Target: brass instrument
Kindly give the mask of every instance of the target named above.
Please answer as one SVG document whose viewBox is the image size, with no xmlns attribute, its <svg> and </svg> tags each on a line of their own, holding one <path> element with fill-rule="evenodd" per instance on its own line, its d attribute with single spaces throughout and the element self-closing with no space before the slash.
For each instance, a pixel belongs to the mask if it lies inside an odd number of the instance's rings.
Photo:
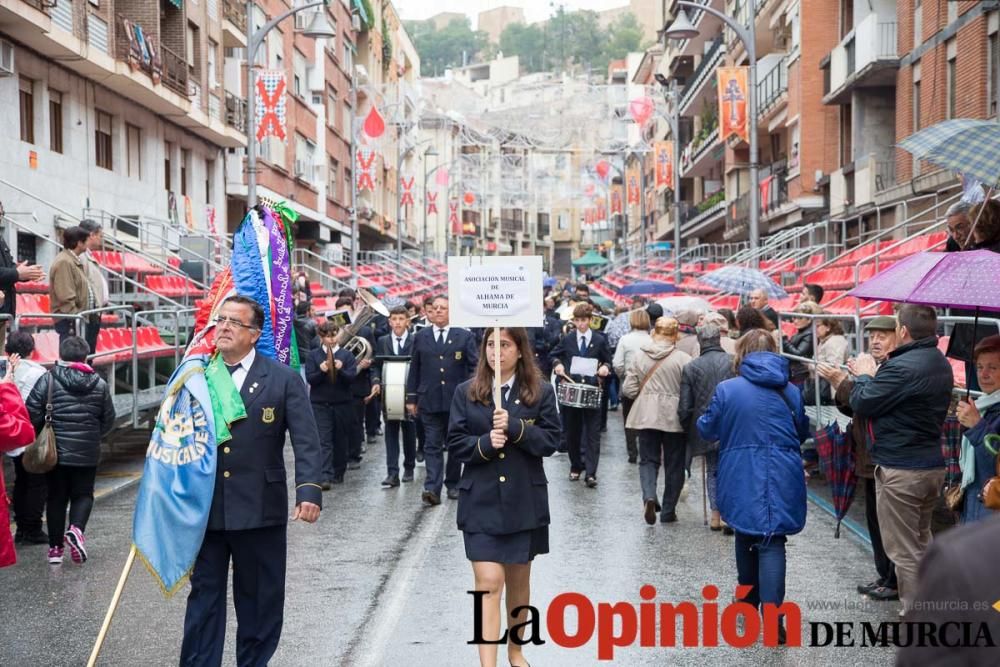
<svg viewBox="0 0 1000 667">
<path fill-rule="evenodd" d="M 327 349 L 327 358 L 326 360 L 328 368 L 327 373 L 329 378 L 331 382 L 336 382 L 337 376 L 337 369 L 335 365 L 335 361 L 334 356 L 333 349 L 332 347 Z"/>
<path fill-rule="evenodd" d="M 352 354 L 358 362 L 373 359 L 373 350 L 371 344 L 364 338 L 357 335 L 361 328 L 371 322 L 377 315 L 388 316 L 390 311 L 372 294 L 365 289 L 358 289 L 357 293 L 365 305 L 351 323 L 341 329 L 336 340 L 337 344 Z"/>
</svg>

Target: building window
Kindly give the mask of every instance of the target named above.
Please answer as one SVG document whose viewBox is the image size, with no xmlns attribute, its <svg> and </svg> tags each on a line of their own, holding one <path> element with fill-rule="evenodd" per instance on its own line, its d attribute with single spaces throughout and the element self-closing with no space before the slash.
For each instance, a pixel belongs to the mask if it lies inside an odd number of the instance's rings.
<svg viewBox="0 0 1000 667">
<path fill-rule="evenodd" d="M 354 46 L 345 40 L 344 45 L 344 70 L 350 74 L 352 73 L 354 65 Z"/>
<path fill-rule="evenodd" d="M 29 143 L 34 143 L 34 115 L 33 92 L 33 81 L 22 77 L 19 81 L 20 91 L 19 95 L 20 109 L 20 140 Z"/>
<path fill-rule="evenodd" d="M 988 116 L 993 116 L 997 114 L 997 93 L 1000 88 L 1000 30 L 995 30 L 988 36 L 988 99 L 987 104 Z"/>
<path fill-rule="evenodd" d="M 164 184 L 165 190 L 169 192 L 172 191 L 172 156 L 174 148 L 172 142 L 165 142 L 164 165 L 164 169 L 165 179 Z"/>
<path fill-rule="evenodd" d="M 957 39 L 950 39 L 946 45 L 946 51 L 947 55 L 945 79 L 946 85 L 946 119 L 954 118 L 956 114 L 956 87 L 957 73 L 956 69 L 957 55 Z"/>
<path fill-rule="evenodd" d="M 338 96 L 336 89 L 332 87 L 328 87 L 328 99 L 326 107 L 326 119 L 327 125 L 334 128 L 338 128 L 339 124 L 337 116 L 339 111 Z"/>
<path fill-rule="evenodd" d="M 338 182 L 339 164 L 336 160 L 331 158 L 328 163 L 327 182 L 327 197 L 335 200 L 339 198 L 340 193 L 338 187 Z"/>
<path fill-rule="evenodd" d="M 62 93 L 50 89 L 49 94 L 49 119 L 50 141 L 49 146 L 52 151 L 58 153 L 63 153 L 63 124 Z"/>
<path fill-rule="evenodd" d="M 208 42 L 207 54 L 208 84 L 210 90 L 216 90 L 218 87 L 217 64 L 218 44 L 210 39 Z"/>
<path fill-rule="evenodd" d="M 213 189 L 212 187 L 215 169 L 215 160 L 206 160 L 205 165 L 206 172 L 205 173 L 205 202 L 210 205 L 213 200 Z"/>
<path fill-rule="evenodd" d="M 913 72 L 912 110 L 912 117 L 913 133 L 921 129 L 921 72 L 920 63 L 915 63 L 912 68 Z"/>
<path fill-rule="evenodd" d="M 297 97 L 304 98 L 307 87 L 306 75 L 307 67 L 305 57 L 296 50 L 293 54 L 293 94 Z"/>
<path fill-rule="evenodd" d="M 113 170 L 112 147 L 112 118 L 110 114 L 100 111 L 96 111 L 95 136 L 95 154 L 96 158 L 95 162 L 96 166 L 110 170 Z"/>
<path fill-rule="evenodd" d="M 314 179 L 313 168 L 315 157 L 315 144 L 304 137 L 297 135 L 295 145 L 295 153 L 294 176 L 310 182 Z"/>
<path fill-rule="evenodd" d="M 188 180 L 191 173 L 191 151 L 187 149 L 182 149 L 181 154 L 181 184 L 180 184 L 182 196 L 188 196 Z"/>
<path fill-rule="evenodd" d="M 141 168 L 141 131 L 139 127 L 128 124 L 126 124 L 126 158 L 127 176 L 131 178 L 142 179 Z"/>
</svg>

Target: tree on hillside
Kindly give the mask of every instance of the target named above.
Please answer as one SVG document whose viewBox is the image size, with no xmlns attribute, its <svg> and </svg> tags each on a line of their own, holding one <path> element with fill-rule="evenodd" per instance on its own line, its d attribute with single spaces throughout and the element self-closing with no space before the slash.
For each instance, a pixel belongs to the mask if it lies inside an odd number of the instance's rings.
<svg viewBox="0 0 1000 667">
<path fill-rule="evenodd" d="M 519 23 L 512 23 L 507 26 L 500 35 L 499 44 L 500 50 L 504 56 L 519 56 L 521 65 L 527 72 L 538 72 L 546 69 L 545 54 L 546 37 L 542 29 L 536 25 L 527 25 Z"/>
<path fill-rule="evenodd" d="M 623 58 L 627 53 L 646 50 L 642 40 L 643 30 L 636 16 L 631 12 L 627 12 L 618 17 L 610 26 L 608 31 L 609 37 L 605 44 L 605 53 L 607 60 L 605 67 L 610 60 Z"/>
<path fill-rule="evenodd" d="M 446 69 L 473 62 L 478 54 L 488 46 L 488 37 L 485 32 L 472 30 L 470 21 L 466 18 L 456 18 L 438 31 L 430 21 L 410 21 L 405 23 L 406 29 L 420 57 L 422 72 L 432 76 L 442 75 Z"/>
</svg>

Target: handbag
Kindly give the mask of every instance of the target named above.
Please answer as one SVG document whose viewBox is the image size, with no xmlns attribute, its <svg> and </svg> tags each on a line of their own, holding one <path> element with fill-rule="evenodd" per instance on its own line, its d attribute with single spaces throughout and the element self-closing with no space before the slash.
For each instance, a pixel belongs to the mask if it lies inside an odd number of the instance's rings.
<svg viewBox="0 0 1000 667">
<path fill-rule="evenodd" d="M 954 512 L 961 512 L 966 489 L 962 487 L 962 473 L 959 463 L 962 447 L 962 428 L 955 415 L 954 408 L 951 408 L 942 427 L 941 441 L 942 455 L 945 462 L 946 475 L 942 492 L 943 501 L 948 510 Z"/>
<path fill-rule="evenodd" d="M 636 400 L 640 395 L 645 385 L 662 363 L 672 354 L 673 350 L 657 361 L 643 378 L 639 385 L 636 395 Z"/>
<path fill-rule="evenodd" d="M 35 441 L 27 447 L 22 456 L 21 462 L 27 472 L 37 474 L 45 473 L 53 469 L 57 462 L 57 452 L 55 435 L 51 425 L 53 409 L 52 400 L 52 389 L 55 379 L 50 373 L 44 420 L 44 425 L 36 437 Z"/>
<path fill-rule="evenodd" d="M 981 492 L 981 499 L 985 507 L 992 510 L 1000 510 L 1000 455 L 996 460 L 996 476 L 990 478 L 985 484 Z"/>
</svg>

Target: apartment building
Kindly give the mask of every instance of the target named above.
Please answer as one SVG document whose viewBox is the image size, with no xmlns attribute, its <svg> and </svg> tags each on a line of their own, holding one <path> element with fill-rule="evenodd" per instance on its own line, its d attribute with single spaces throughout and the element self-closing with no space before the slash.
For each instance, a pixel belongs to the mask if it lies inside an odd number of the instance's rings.
<svg viewBox="0 0 1000 667">
<path fill-rule="evenodd" d="M 153 220 L 206 232 L 222 228 L 226 219 L 225 150 L 245 145 L 245 106 L 226 92 L 223 83 L 222 50 L 245 39 L 216 0 L 184 3 L 153 0 L 59 0 L 52 2 L 14 0 L 0 7 L 0 112 L 6 120 L 0 143 L 10 166 L 0 178 L 0 197 L 14 220 L 36 234 L 53 237 L 56 227 L 70 225 L 70 218 L 85 215 L 104 219 Z M 18 255 L 33 258 L 36 250 L 26 234 Z M 45 253 L 38 247 L 38 261 L 46 261 Z"/>
</svg>

